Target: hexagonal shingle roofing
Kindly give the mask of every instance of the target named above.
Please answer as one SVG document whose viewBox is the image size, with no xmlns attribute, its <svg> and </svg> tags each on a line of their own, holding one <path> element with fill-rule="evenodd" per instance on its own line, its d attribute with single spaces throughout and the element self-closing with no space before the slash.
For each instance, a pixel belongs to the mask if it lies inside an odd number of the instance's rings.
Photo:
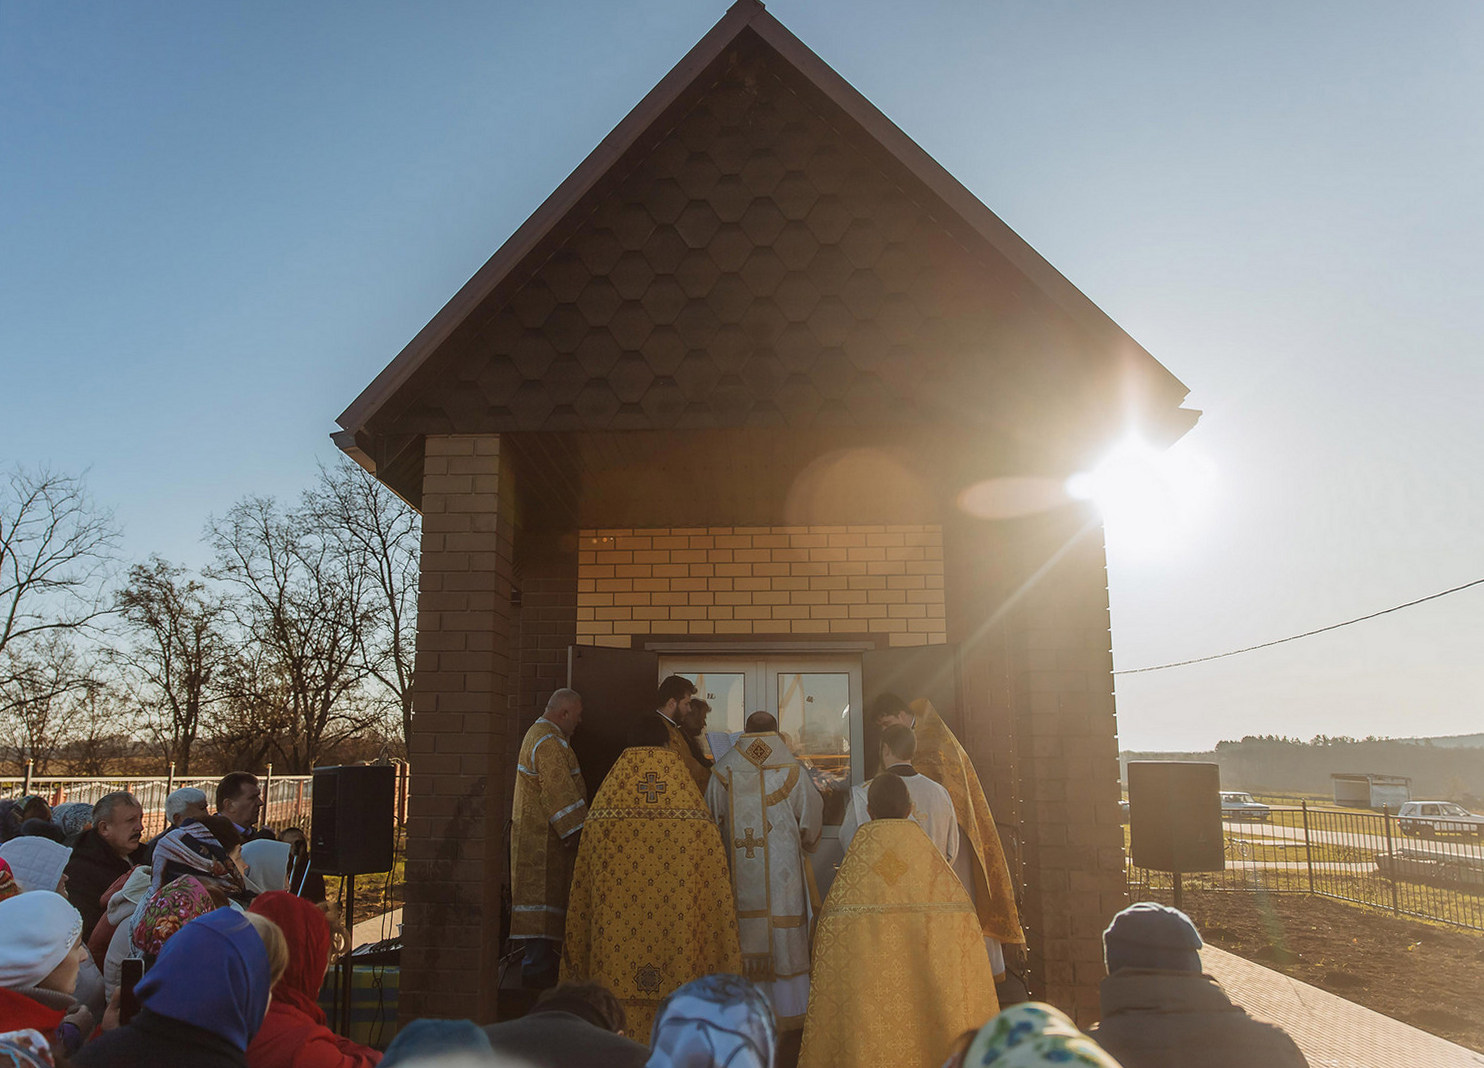
<svg viewBox="0 0 1484 1068">
<path fill-rule="evenodd" d="M 1199 414 L 1179 408 L 1188 389 L 911 140 L 753 0 L 739 0 L 340 416 L 336 444 L 373 469 L 423 434 L 643 430 L 687 428 L 867 426 L 945 420 L 986 427 L 1068 405 L 1104 424 L 1133 417 L 1173 438 Z"/>
</svg>

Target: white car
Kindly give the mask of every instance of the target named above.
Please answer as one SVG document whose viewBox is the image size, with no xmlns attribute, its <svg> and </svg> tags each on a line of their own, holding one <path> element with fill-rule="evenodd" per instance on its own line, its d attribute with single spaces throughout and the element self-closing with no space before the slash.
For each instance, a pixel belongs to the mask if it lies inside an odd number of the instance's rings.
<svg viewBox="0 0 1484 1068">
<path fill-rule="evenodd" d="M 1222 816 L 1226 819 L 1257 821 L 1268 821 L 1272 811 L 1268 805 L 1255 801 L 1249 793 L 1232 791 L 1221 791 Z"/>
<path fill-rule="evenodd" d="M 1432 837 L 1438 834 L 1484 835 L 1484 816 L 1472 813 L 1456 803 L 1444 801 L 1407 801 L 1396 813 L 1402 834 Z"/>
</svg>

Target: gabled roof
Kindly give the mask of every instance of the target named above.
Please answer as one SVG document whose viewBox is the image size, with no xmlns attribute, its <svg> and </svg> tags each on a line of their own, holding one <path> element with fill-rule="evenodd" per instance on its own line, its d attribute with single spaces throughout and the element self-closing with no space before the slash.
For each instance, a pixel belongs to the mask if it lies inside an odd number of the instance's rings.
<svg viewBox="0 0 1484 1068">
<path fill-rule="evenodd" d="M 726 283 L 755 304 L 805 288 L 808 300 L 819 300 L 821 285 L 801 263 L 792 277 L 744 276 L 740 258 L 714 291 L 701 294 L 680 264 L 669 288 L 710 302 L 706 329 L 746 334 L 766 350 L 785 328 L 818 340 L 823 369 L 767 354 L 735 367 L 690 364 L 695 389 L 688 389 L 680 351 L 704 357 L 712 339 L 656 312 L 636 331 L 623 331 L 578 309 L 574 290 L 565 299 L 570 308 L 551 310 L 561 288 L 540 276 L 564 254 L 587 264 L 576 284 L 606 282 L 614 260 L 563 248 L 597 223 L 598 203 L 638 168 L 741 57 L 766 66 L 793 106 L 804 107 L 887 174 L 888 193 L 912 202 L 916 231 L 904 238 L 916 255 L 908 269 L 953 273 L 965 251 L 983 270 L 970 287 L 1016 289 L 992 308 L 931 339 L 903 341 L 901 329 L 881 335 L 898 353 L 916 344 L 940 354 L 958 348 L 961 363 L 984 364 L 992 354 L 1018 358 L 1067 390 L 1094 364 L 1100 365 L 1098 392 L 1165 424 L 1161 436 L 1175 437 L 1193 424 L 1196 413 L 1177 410 L 1187 389 L 1082 293 L 849 84 L 753 0 L 740 0 L 611 132 L 339 417 L 338 445 L 355 455 L 373 438 L 472 430 L 642 428 L 650 416 L 662 425 L 690 403 L 692 425 L 716 415 L 707 426 L 836 423 L 854 418 L 843 394 L 849 389 L 871 392 L 870 411 L 891 408 L 936 373 L 929 360 L 881 376 L 851 349 L 852 342 L 772 308 L 769 313 L 784 329 L 727 319 Z M 857 294 L 825 292 L 847 330 L 874 315 L 873 299 L 888 309 L 894 293 L 868 276 L 878 265 L 855 260 Z M 455 374 L 465 382 L 465 397 L 425 403 L 411 397 L 435 379 Z M 989 337 L 1015 316 L 1056 322 L 1057 337 L 1030 338 L 1012 322 L 997 342 L 964 340 Z M 780 229 L 747 228 L 751 251 L 769 255 Z M 534 287 L 544 304 L 532 318 L 507 307 Z M 934 403 L 951 406 L 966 392 L 963 381 L 944 380 Z M 681 235 L 692 250 L 714 239 L 715 225 Z M 524 338 L 549 350 L 525 364 L 514 350 Z M 851 387 L 830 378 L 829 358 L 843 354 Z M 662 336 L 677 355 L 654 359 L 645 353 Z M 921 248 L 924 228 L 947 235 L 947 243 Z M 787 391 L 804 392 L 806 412 L 791 412 Z M 599 335 L 602 352 L 587 360 L 579 349 Z M 729 382 L 745 399 L 727 408 Z M 563 310 L 575 324 L 570 331 L 554 325 Z M 678 207 L 666 225 L 685 226 Z M 624 220 L 616 215 L 608 222 L 616 233 Z M 669 190 L 672 178 L 649 176 Z M 985 383 L 973 382 L 974 404 Z M 482 395 L 466 386 L 480 378 Z M 481 405 L 496 416 L 466 410 Z"/>
</svg>

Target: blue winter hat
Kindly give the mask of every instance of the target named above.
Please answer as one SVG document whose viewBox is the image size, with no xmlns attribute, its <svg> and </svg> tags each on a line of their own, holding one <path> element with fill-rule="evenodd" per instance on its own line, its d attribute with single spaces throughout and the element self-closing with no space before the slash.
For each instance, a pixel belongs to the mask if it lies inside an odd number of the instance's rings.
<svg viewBox="0 0 1484 1068">
<path fill-rule="evenodd" d="M 1202 967 L 1198 951 L 1204 944 L 1193 922 L 1180 910 L 1154 902 L 1139 902 L 1118 913 L 1103 934 L 1106 967 L 1110 975 L 1124 968 L 1136 968 L 1201 973 Z"/>
<path fill-rule="evenodd" d="M 381 1063 L 386 1068 L 423 1063 L 425 1059 L 449 1058 L 451 1063 L 468 1064 L 495 1063 L 493 1047 L 486 1032 L 470 1020 L 420 1019 L 411 1022 L 400 1030 L 387 1049 Z"/>
</svg>

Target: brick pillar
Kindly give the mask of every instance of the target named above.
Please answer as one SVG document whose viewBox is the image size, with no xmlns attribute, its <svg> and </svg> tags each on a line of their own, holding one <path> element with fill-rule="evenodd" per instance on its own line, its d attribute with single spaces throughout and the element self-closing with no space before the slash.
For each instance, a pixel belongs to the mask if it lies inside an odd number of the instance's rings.
<svg viewBox="0 0 1484 1068">
<path fill-rule="evenodd" d="M 507 859 L 503 843 L 503 798 L 510 795 L 517 737 L 512 723 L 514 611 L 511 606 L 513 478 L 498 435 L 426 438 L 422 506 L 422 541 L 414 719 L 408 754 L 412 765 L 400 1010 L 403 1020 L 426 1016 L 495 1019 L 502 882 Z"/>
<path fill-rule="evenodd" d="M 1085 1028 L 1099 1018 L 1098 985 L 1104 976 L 1101 933 L 1115 912 L 1127 905 L 1106 568 L 1100 524 L 1081 509 L 1070 509 L 1010 526 L 1006 557 L 1015 564 L 1009 658 L 1020 769 L 1025 895 L 1024 921 L 1033 935 L 1030 949 L 1041 965 L 1033 973 L 1035 995 L 1059 1006 Z"/>
</svg>

